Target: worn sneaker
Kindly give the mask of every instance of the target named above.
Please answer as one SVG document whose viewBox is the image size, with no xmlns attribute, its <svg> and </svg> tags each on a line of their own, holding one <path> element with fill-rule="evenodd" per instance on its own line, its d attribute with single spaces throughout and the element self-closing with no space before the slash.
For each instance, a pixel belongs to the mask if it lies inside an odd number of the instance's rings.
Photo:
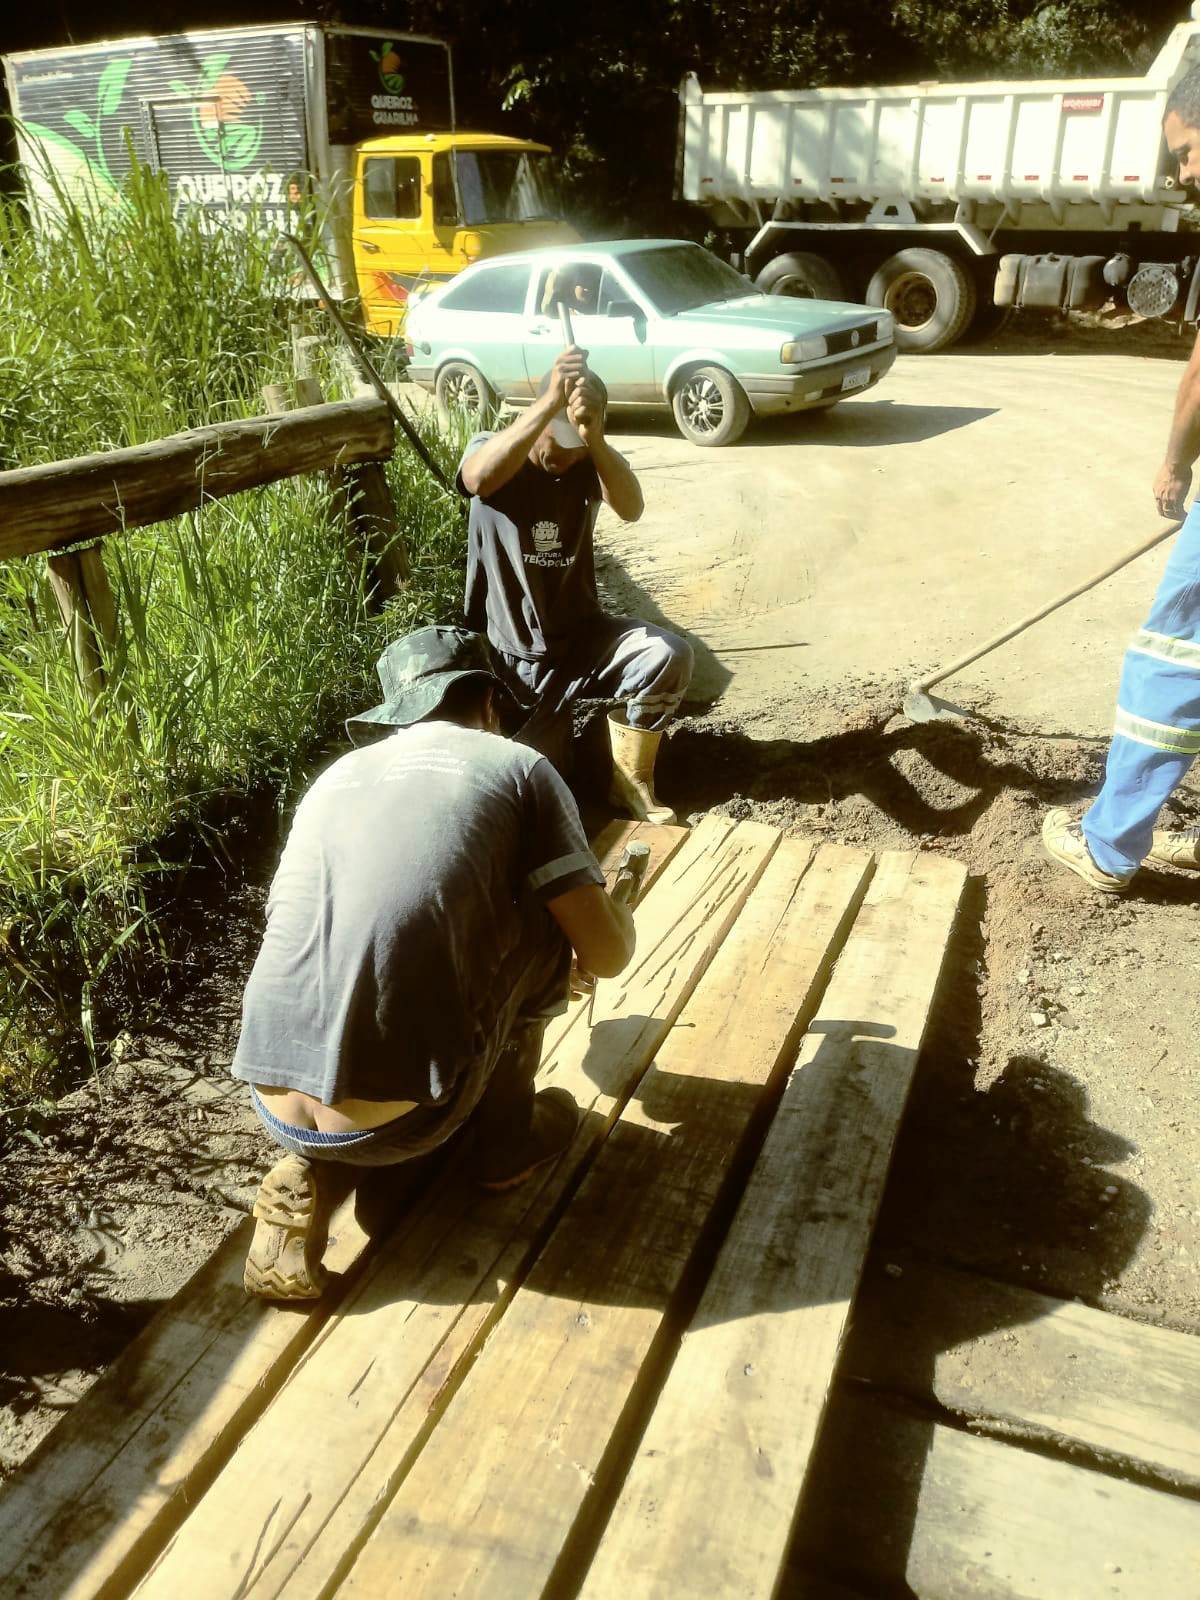
<svg viewBox="0 0 1200 1600">
<path fill-rule="evenodd" d="M 247 1293 L 270 1300 L 316 1299 L 323 1292 L 328 1278 L 320 1260 L 325 1245 L 324 1230 L 320 1225 L 318 1186 L 314 1163 L 293 1153 L 281 1158 L 263 1179 L 252 1211 L 258 1222 L 244 1268 L 244 1283 Z"/>
<path fill-rule="evenodd" d="M 1153 863 L 1196 871 L 1200 871 L 1200 827 L 1193 826 L 1185 829 L 1173 831 L 1155 830 L 1151 849 L 1145 859 Z"/>
<path fill-rule="evenodd" d="M 571 1095 L 565 1089 L 551 1088 L 534 1095 L 526 1131 L 511 1140 L 499 1139 L 496 1129 L 490 1128 L 478 1157 L 476 1180 L 481 1187 L 494 1193 L 519 1186 L 541 1167 L 558 1158 L 571 1144 L 579 1125 L 579 1111 Z"/>
<path fill-rule="evenodd" d="M 1043 821 L 1042 838 L 1045 850 L 1052 859 L 1067 867 L 1096 889 L 1109 894 L 1121 894 L 1127 889 L 1132 876 L 1120 877 L 1108 873 L 1099 868 L 1090 855 L 1080 822 L 1072 819 L 1064 808 L 1054 808 L 1049 811 Z"/>
</svg>

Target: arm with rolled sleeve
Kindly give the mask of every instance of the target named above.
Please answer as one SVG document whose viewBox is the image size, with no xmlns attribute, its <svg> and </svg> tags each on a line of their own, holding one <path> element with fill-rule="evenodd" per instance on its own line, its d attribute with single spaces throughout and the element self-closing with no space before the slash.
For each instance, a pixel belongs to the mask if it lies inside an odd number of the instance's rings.
<svg viewBox="0 0 1200 1600">
<path fill-rule="evenodd" d="M 553 767 L 543 757 L 532 767 L 527 780 L 529 859 L 533 864 L 527 878 L 528 887 L 545 905 L 572 946 L 580 968 L 599 977 L 614 977 L 625 968 L 635 951 L 634 919 L 628 907 L 613 900 L 605 888 L 603 874 L 589 846 L 572 795 Z"/>
</svg>

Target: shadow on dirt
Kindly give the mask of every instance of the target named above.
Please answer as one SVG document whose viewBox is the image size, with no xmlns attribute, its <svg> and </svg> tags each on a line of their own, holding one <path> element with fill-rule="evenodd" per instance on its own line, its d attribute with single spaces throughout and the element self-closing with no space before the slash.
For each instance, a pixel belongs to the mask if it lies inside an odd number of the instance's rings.
<svg viewBox="0 0 1200 1600">
<path fill-rule="evenodd" d="M 753 421 L 741 440 L 725 448 L 723 454 L 756 447 L 802 446 L 808 444 L 862 447 L 921 442 L 948 433 L 993 415 L 996 408 L 968 406 L 928 406 L 895 402 L 889 399 L 848 398 L 827 409 L 798 412 Z M 673 437 L 679 433 L 669 415 L 663 411 L 647 410 L 621 415 L 618 432 L 625 435 Z"/>
<path fill-rule="evenodd" d="M 1005 736 L 979 722 L 914 724 L 896 715 L 885 699 L 883 711 L 854 729 L 813 740 L 760 739 L 702 720 L 678 727 L 660 764 L 659 793 L 683 815 L 719 808 L 738 818 L 755 817 L 788 830 L 819 833 L 848 842 L 906 848 L 940 839 L 965 845 L 971 870 L 988 874 L 1032 850 L 1040 857 L 1039 832 L 1043 811 L 1058 804 L 1082 809 L 1100 785 L 1105 747 Z M 1143 869 L 1124 899 L 1164 905 L 1193 904 L 1198 896 L 1196 876 Z M 1192 821 L 1198 797 L 1183 788 L 1172 799 L 1164 827 Z M 989 812 L 998 811 L 994 829 L 988 827 Z"/>
<path fill-rule="evenodd" d="M 916 837 L 968 835 L 999 793 L 1016 789 L 1047 803 L 1061 798 L 1061 782 L 1037 774 L 1008 757 L 1001 744 L 975 733 L 905 722 L 889 731 L 877 724 L 810 741 L 778 739 L 758 741 L 738 733 L 695 725 L 680 728 L 671 741 L 661 784 L 668 797 L 686 802 L 689 810 L 705 810 L 742 799 L 755 802 L 788 802 L 820 813 L 857 795 L 898 828 Z"/>
<path fill-rule="evenodd" d="M 965 427 L 995 414 L 997 408 L 954 405 L 936 406 L 903 403 L 884 398 L 843 401 L 829 410 L 763 420 L 746 439 L 755 444 L 796 444 L 809 443 L 859 448 L 922 442 Z"/>
</svg>

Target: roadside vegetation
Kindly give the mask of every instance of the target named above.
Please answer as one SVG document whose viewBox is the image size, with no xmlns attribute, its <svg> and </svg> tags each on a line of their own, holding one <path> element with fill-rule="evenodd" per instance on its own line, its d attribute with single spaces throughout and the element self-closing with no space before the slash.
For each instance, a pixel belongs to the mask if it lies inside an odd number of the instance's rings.
<svg viewBox="0 0 1200 1600">
<path fill-rule="evenodd" d="M 373 663 L 388 638 L 423 620 L 449 620 L 459 609 L 463 528 L 460 508 L 403 444 L 388 470 L 415 572 L 403 599 L 372 616 L 327 484 L 314 475 L 220 502 L 196 514 L 105 540 L 104 557 L 119 612 L 119 646 L 108 673 L 119 690 L 90 706 L 79 690 L 42 557 L 0 562 L 0 1115 L 8 1117 L 57 1086 L 64 1060 L 92 1061 L 106 994 L 152 983 L 171 962 L 170 941 L 152 911 L 166 875 L 218 842 L 211 819 L 270 791 L 283 806 L 343 715 L 375 697 Z M 262 412 L 261 385 L 289 376 L 290 343 L 284 269 L 266 239 L 243 231 L 205 235 L 195 215 L 175 218 L 161 182 L 143 172 L 130 185 L 127 205 L 100 213 L 69 203 L 57 237 L 35 234 L 19 201 L 0 196 L 0 470 L 153 440 L 186 428 Z M 461 440 L 424 423 L 429 448 L 451 472 Z"/>
</svg>

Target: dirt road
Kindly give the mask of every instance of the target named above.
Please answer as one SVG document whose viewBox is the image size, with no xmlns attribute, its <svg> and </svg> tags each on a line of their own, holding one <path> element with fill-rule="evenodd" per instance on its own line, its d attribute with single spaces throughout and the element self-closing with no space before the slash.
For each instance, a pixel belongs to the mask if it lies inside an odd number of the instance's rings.
<svg viewBox="0 0 1200 1600">
<path fill-rule="evenodd" d="M 684 628 L 699 646 L 699 697 L 721 693 L 724 713 L 735 717 L 773 702 L 786 723 L 789 696 L 857 680 L 915 676 L 965 651 L 1149 534 L 1158 521 L 1149 486 L 1162 454 L 1179 367 L 1174 361 L 1122 354 L 1014 355 L 998 352 L 902 359 L 872 394 L 824 413 L 780 420 L 751 431 L 733 450 L 700 451 L 680 438 L 665 419 L 623 427 L 615 438 L 644 481 L 649 509 L 636 528 L 611 523 L 601 530 L 613 563 L 614 592 Z M 1140 618 L 1165 556 L 1165 546 L 954 681 L 954 697 L 987 705 L 1004 723 L 1033 731 L 1103 736 L 1110 725 L 1119 650 Z"/>
</svg>

